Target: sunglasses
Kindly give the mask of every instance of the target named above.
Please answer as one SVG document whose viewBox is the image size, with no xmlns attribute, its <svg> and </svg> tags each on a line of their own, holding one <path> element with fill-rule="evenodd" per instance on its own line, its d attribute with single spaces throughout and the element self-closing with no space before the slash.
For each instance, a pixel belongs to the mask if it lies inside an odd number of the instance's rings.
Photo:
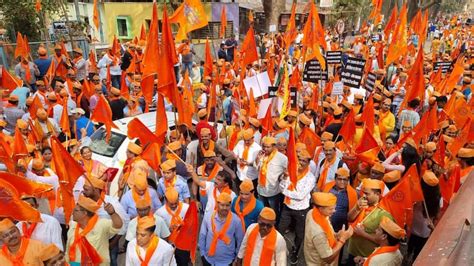
<svg viewBox="0 0 474 266">
<path fill-rule="evenodd" d="M 273 227 L 273 224 L 261 222 L 258 222 L 258 224 L 260 227 L 271 228 Z"/>
</svg>

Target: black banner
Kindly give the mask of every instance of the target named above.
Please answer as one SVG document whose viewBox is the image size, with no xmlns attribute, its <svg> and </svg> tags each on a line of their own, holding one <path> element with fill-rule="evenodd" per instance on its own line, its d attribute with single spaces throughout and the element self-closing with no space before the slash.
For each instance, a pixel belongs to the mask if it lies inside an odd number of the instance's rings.
<svg viewBox="0 0 474 266">
<path fill-rule="evenodd" d="M 269 86 L 268 89 L 269 98 L 272 98 L 278 96 L 276 95 L 279 87 L 277 86 Z"/>
<path fill-rule="evenodd" d="M 311 82 L 316 83 L 320 80 L 328 81 L 328 73 L 327 62 L 326 65 L 326 70 L 322 71 L 321 67 L 318 60 L 314 59 L 316 60 L 311 60 L 307 62 L 306 62 L 303 74 L 303 81 Z"/>
<path fill-rule="evenodd" d="M 434 70 L 434 71 L 438 71 L 439 67 L 440 68 L 442 69 L 442 73 L 447 73 L 453 63 L 454 62 L 450 62 L 438 61 L 439 62 L 435 62 L 433 66 Z"/>
<path fill-rule="evenodd" d="M 354 88 L 359 88 L 361 83 L 362 78 L 366 60 L 357 58 L 349 57 L 346 64 L 343 69 L 341 73 L 341 81 L 342 81 L 344 85 Z"/>
<path fill-rule="evenodd" d="M 327 64 L 339 64 L 341 63 L 342 51 L 328 51 L 327 50 L 326 55 Z"/>
<path fill-rule="evenodd" d="M 371 92 L 372 92 L 375 86 L 375 82 L 377 77 L 375 73 L 369 72 L 367 76 L 367 78 L 365 82 L 365 89 Z"/>
<path fill-rule="evenodd" d="M 297 88 L 295 87 L 290 87 L 290 94 L 291 108 L 293 108 L 293 109 L 297 108 Z"/>
</svg>

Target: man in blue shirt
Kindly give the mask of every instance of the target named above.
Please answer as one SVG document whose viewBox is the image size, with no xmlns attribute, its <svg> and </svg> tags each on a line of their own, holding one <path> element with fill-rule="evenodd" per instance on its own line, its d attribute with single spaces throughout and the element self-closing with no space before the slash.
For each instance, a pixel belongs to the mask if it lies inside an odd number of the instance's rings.
<svg viewBox="0 0 474 266">
<path fill-rule="evenodd" d="M 48 58 L 47 54 L 47 50 L 42 46 L 40 46 L 38 50 L 39 59 L 34 60 L 34 64 L 36 64 L 39 70 L 39 75 L 36 77 L 39 79 L 43 79 L 44 76 L 47 72 L 52 62 L 50 58 Z"/>
<path fill-rule="evenodd" d="M 160 165 L 163 176 L 159 181 L 157 186 L 157 190 L 160 200 L 163 200 L 166 192 L 168 188 L 173 187 L 175 188 L 179 195 L 179 201 L 189 203 L 190 195 L 189 187 L 182 177 L 179 177 L 176 173 L 176 161 L 173 159 L 168 159 Z"/>
<path fill-rule="evenodd" d="M 257 222 L 260 213 L 264 206 L 260 200 L 255 198 L 254 191 L 254 187 L 253 183 L 250 179 L 246 179 L 239 185 L 240 191 L 239 196 L 233 200 L 231 209 L 233 213 L 237 214 L 241 220 L 244 227 L 246 229 L 252 224 Z"/>
<path fill-rule="evenodd" d="M 90 137 L 94 132 L 94 125 L 88 118 L 84 116 L 85 112 L 82 108 L 76 108 L 71 111 L 71 115 L 72 114 L 76 124 L 76 129 L 74 133 L 77 139 L 79 140 L 86 136 L 83 136 L 82 135 L 81 130 L 84 129 L 87 137 Z"/>
<path fill-rule="evenodd" d="M 244 234 L 241 222 L 238 216 L 230 211 L 231 209 L 231 196 L 226 192 L 222 192 L 217 199 L 217 210 L 210 213 L 204 217 L 200 230 L 198 246 L 202 257 L 202 265 L 207 266 L 214 265 L 218 266 L 229 265 L 233 263 L 239 250 Z"/>
<path fill-rule="evenodd" d="M 227 56 L 226 61 L 229 62 L 233 62 L 234 60 L 234 51 L 237 46 L 238 46 L 238 42 L 235 39 L 235 35 L 233 34 L 232 33 L 231 38 L 227 39 L 224 44 L 225 44 L 225 48 L 227 52 Z"/>
</svg>

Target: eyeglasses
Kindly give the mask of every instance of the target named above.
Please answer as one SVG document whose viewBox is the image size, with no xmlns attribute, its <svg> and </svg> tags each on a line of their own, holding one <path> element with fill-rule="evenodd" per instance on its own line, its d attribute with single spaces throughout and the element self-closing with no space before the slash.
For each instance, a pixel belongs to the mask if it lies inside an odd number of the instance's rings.
<svg viewBox="0 0 474 266">
<path fill-rule="evenodd" d="M 341 178 L 336 178 L 336 181 L 347 182 L 349 182 L 349 179 Z"/>
<path fill-rule="evenodd" d="M 273 227 L 273 224 L 261 222 L 258 222 L 258 225 L 261 227 L 269 228 Z"/>
</svg>

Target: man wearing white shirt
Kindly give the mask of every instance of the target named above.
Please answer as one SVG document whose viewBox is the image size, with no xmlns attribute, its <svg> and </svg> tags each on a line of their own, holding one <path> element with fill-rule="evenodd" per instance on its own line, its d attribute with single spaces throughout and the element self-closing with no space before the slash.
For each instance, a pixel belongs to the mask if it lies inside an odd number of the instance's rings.
<svg viewBox="0 0 474 266">
<path fill-rule="evenodd" d="M 264 205 L 273 209 L 279 218 L 282 200 L 282 195 L 280 191 L 279 182 L 280 177 L 287 169 L 288 160 L 286 156 L 277 151 L 275 138 L 266 136 L 262 140 L 262 149 L 257 156 L 254 165 L 259 172 L 257 191 L 259 195 L 259 199 L 264 203 Z"/>
<path fill-rule="evenodd" d="M 240 141 L 235 147 L 233 151 L 237 158 L 237 177 L 238 175 L 237 184 L 237 188 L 240 184 L 244 179 L 251 179 L 255 187 L 257 186 L 258 171 L 254 165 L 255 160 L 258 154 L 261 150 L 261 147 L 254 140 L 254 131 L 250 128 L 244 131 L 243 136 L 243 141 Z"/>
<path fill-rule="evenodd" d="M 151 205 L 144 199 L 139 199 L 136 204 L 137 212 L 138 216 L 132 219 L 128 225 L 125 239 L 129 242 L 133 240 L 136 236 L 136 230 L 138 222 L 138 219 L 142 218 L 146 216 L 151 216 Z M 167 240 L 170 235 L 170 231 L 168 227 L 163 218 L 156 215 L 154 215 L 155 221 L 155 233 L 159 238 Z"/>
<path fill-rule="evenodd" d="M 40 213 L 41 218 L 42 222 L 33 223 L 22 221 L 16 225 L 24 237 L 29 238 L 43 242 L 45 244 L 53 244 L 57 246 L 60 250 L 64 250 L 62 241 L 61 232 L 61 227 L 59 223 L 55 218 L 51 216 L 46 214 Z M 39 205 L 35 197 L 26 196 L 21 199 L 29 204 L 34 208 L 37 209 Z"/>
<path fill-rule="evenodd" d="M 126 255 L 126 265 L 129 266 L 152 265 L 176 265 L 176 261 L 174 257 L 174 250 L 172 246 L 162 239 L 161 239 L 154 234 L 156 225 L 155 224 L 154 216 L 145 216 L 138 221 L 137 230 L 137 237 L 128 244 Z"/>
<path fill-rule="evenodd" d="M 283 207 L 281 213 L 281 217 L 278 229 L 281 234 L 288 230 L 291 224 L 295 224 L 295 240 L 293 248 L 290 255 L 290 259 L 292 264 L 297 262 L 298 258 L 298 252 L 304 239 L 305 227 L 305 218 L 310 206 L 311 192 L 315 185 L 316 180 L 310 169 L 309 164 L 311 160 L 311 156 L 307 150 L 303 150 L 298 153 L 298 165 L 296 185 L 291 183 L 288 176 L 284 175 L 280 183 L 280 187 L 285 198 Z"/>
<path fill-rule="evenodd" d="M 101 70 L 101 76 L 100 74 L 101 80 L 106 79 L 107 71 L 107 66 L 111 65 L 110 66 L 110 72 L 112 84 L 113 87 L 121 89 L 120 88 L 120 80 L 121 76 L 120 59 L 118 58 L 113 58 L 113 55 L 111 55 L 111 49 L 109 49 L 109 52 L 105 53 L 105 55 L 99 60 L 98 65 L 98 66 Z M 105 69 L 105 76 L 103 76 L 103 69 Z"/>
<path fill-rule="evenodd" d="M 27 179 L 36 182 L 52 185 L 56 193 L 59 186 L 58 176 L 49 168 L 46 168 L 42 159 L 35 158 L 32 162 L 32 166 L 31 171 L 27 169 L 26 176 Z M 51 214 L 53 210 L 50 209 L 49 199 L 42 198 L 37 200 L 39 205 L 38 209 L 43 213 Z"/>
</svg>

